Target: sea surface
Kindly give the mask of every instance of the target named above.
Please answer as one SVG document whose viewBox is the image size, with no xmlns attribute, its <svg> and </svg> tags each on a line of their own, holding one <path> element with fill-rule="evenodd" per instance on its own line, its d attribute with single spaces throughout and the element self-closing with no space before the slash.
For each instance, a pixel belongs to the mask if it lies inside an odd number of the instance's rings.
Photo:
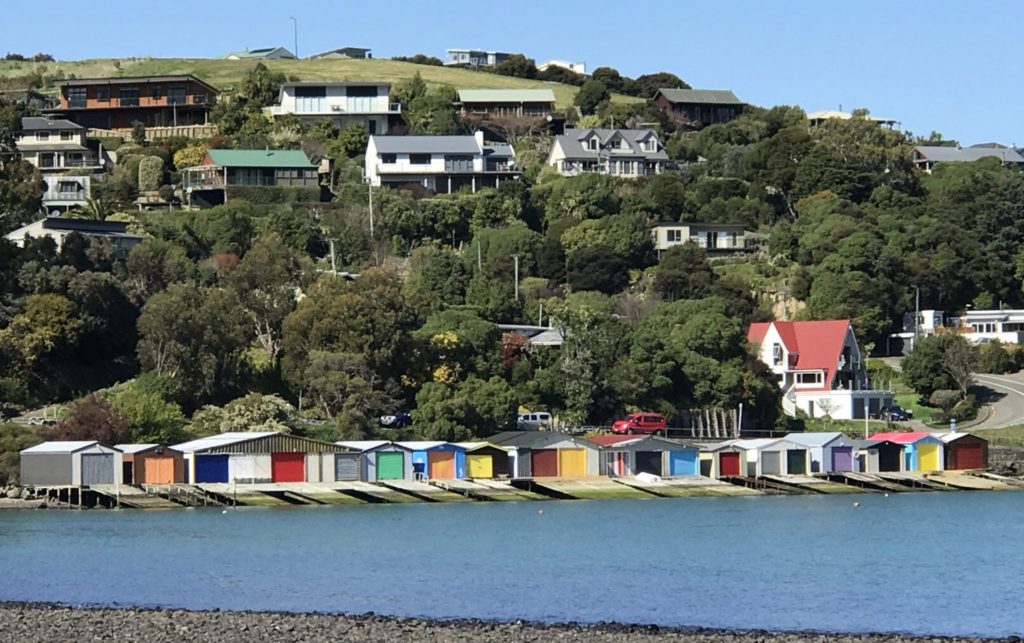
<svg viewBox="0 0 1024 643">
<path fill-rule="evenodd" d="M 1024 633 L 1024 493 L 967 492 L 876 495 L 442 504 L 309 508 L 143 511 L 0 511 L 0 599 L 87 604 L 386 614 L 442 618 L 465 617 L 593 622 L 603 620 L 676 626 L 997 636 Z"/>
</svg>

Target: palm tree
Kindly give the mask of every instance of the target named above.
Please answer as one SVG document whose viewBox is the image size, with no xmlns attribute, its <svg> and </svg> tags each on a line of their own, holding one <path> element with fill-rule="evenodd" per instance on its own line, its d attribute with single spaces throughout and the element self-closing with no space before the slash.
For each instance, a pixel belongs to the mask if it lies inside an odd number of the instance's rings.
<svg viewBox="0 0 1024 643">
<path fill-rule="evenodd" d="M 88 198 L 85 203 L 69 210 L 67 214 L 68 218 L 92 220 L 102 221 L 115 212 L 112 206 L 100 197 L 95 198 Z"/>
</svg>

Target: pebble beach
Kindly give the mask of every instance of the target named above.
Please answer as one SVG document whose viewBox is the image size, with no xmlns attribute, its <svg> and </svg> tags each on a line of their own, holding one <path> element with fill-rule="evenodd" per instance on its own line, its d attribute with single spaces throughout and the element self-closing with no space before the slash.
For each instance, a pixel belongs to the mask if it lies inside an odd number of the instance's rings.
<svg viewBox="0 0 1024 643">
<path fill-rule="evenodd" d="M 601 643 L 785 643 L 833 641 L 843 643 L 973 643 L 990 642 L 1021 643 L 1019 636 L 998 639 L 974 638 L 926 637 L 895 634 L 847 634 L 800 632 L 737 631 L 698 628 L 686 630 L 646 625 L 603 623 L 591 625 L 473 620 L 439 621 L 368 614 L 351 616 L 343 615 L 258 612 L 198 611 L 158 609 L 81 607 L 33 603 L 0 603 L 0 640 L 25 642 L 74 641 L 144 641 L 158 643 L 182 641 L 311 642 L 346 641 L 389 642 L 540 642 L 555 641 Z"/>
</svg>

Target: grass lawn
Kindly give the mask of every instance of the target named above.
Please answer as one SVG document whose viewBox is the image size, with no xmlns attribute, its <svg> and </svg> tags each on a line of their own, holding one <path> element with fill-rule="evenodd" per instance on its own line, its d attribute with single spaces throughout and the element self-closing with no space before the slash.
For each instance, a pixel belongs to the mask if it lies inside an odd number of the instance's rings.
<svg viewBox="0 0 1024 643">
<path fill-rule="evenodd" d="M 1024 426 L 1017 426 L 1000 429 L 991 429 L 978 431 L 976 434 L 988 440 L 993 444 L 1001 445 L 1024 446 Z"/>
<path fill-rule="evenodd" d="M 276 60 L 260 61 L 271 70 L 283 72 L 289 79 L 310 80 L 356 81 L 381 80 L 394 83 L 413 77 L 417 71 L 428 85 L 449 85 L 455 88 L 550 88 L 555 93 L 557 108 L 569 107 L 578 89 L 574 86 L 544 81 L 523 79 L 466 69 L 424 65 L 381 59 L 342 59 L 338 60 Z M 258 61 L 210 59 L 154 58 L 131 59 L 95 59 L 41 63 L 10 61 L 0 61 L 0 78 L 26 76 L 35 72 L 45 75 L 53 75 L 59 72 L 79 78 L 192 74 L 222 90 L 238 85 L 246 72 L 256 65 Z M 643 99 L 615 94 L 612 102 L 637 102 Z"/>
</svg>

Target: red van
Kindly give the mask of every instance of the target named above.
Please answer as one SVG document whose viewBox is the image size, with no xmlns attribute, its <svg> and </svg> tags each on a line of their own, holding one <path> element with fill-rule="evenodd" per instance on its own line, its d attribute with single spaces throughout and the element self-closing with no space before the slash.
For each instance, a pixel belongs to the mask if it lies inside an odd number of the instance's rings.
<svg viewBox="0 0 1024 643">
<path fill-rule="evenodd" d="M 640 413 L 631 413 L 624 419 L 616 421 L 612 426 L 612 432 L 618 434 L 653 433 L 664 432 L 667 428 L 667 423 L 664 415 L 655 413 L 642 412 Z"/>
</svg>

